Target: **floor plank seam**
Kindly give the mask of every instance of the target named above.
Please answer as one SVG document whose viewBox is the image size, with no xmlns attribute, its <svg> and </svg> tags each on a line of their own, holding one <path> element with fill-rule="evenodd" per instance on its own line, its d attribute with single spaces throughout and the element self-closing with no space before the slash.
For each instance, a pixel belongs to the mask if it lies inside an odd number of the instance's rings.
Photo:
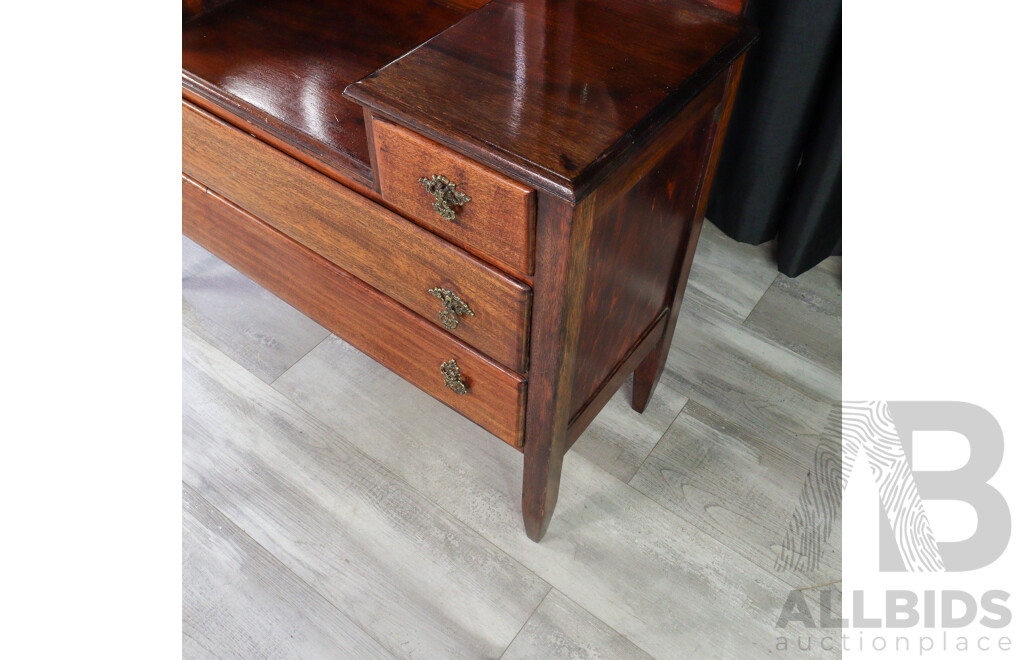
<svg viewBox="0 0 1024 660">
<path fill-rule="evenodd" d="M 269 556 L 274 558 L 287 573 L 298 582 L 307 587 L 311 592 L 319 597 L 332 608 L 345 620 L 365 634 L 390 655 L 397 660 L 397 656 L 390 652 L 384 642 L 365 628 L 357 621 L 353 619 L 332 600 L 294 571 L 283 559 L 259 542 L 237 521 L 207 499 L 197 487 L 183 479 L 181 483 L 193 492 L 194 496 L 201 500 L 209 507 L 234 525 L 255 547 L 259 548 Z"/>
<path fill-rule="evenodd" d="M 332 436 L 338 437 L 350 447 L 352 451 L 356 452 L 379 467 L 383 471 L 432 504 L 436 508 L 450 517 L 460 525 L 505 556 L 512 562 L 542 582 L 551 586 L 548 582 L 532 570 L 510 555 L 502 548 L 452 512 L 415 486 L 402 476 L 367 453 L 355 443 L 349 441 L 338 431 L 290 397 L 284 392 L 275 388 L 272 388 L 318 424 L 322 426 L 330 432 Z"/>
<path fill-rule="evenodd" d="M 363 456 L 377 465 L 388 474 L 405 484 L 412 490 L 444 512 L 480 538 L 530 573 L 553 588 L 547 581 L 506 552 L 502 548 L 464 521 L 458 516 L 411 484 L 405 479 L 366 453 L 356 445 L 347 441 L 342 435 L 342 439 Z M 787 585 L 797 587 L 788 581 L 757 564 L 746 555 L 732 548 L 713 536 L 697 527 L 693 522 L 668 508 L 639 490 L 630 483 L 624 482 L 626 486 L 645 499 L 651 502 L 678 520 L 694 528 L 697 533 L 707 537 L 716 545 L 734 552 L 758 571 L 774 578 Z M 332 427 L 281 391 L 274 389 L 290 401 L 298 408 L 320 424 L 339 435 Z M 590 464 L 613 478 L 618 479 L 599 466 L 588 460 Z M 672 422 L 685 412 L 681 410 Z M 664 432 L 658 442 L 664 438 Z"/>
<path fill-rule="evenodd" d="M 506 646 L 502 653 L 497 659 L 500 660 L 506 655 L 509 649 L 522 632 L 544 602 L 554 589 L 554 587 L 549 584 L 549 588 L 525 620 L 519 630 L 512 638 Z"/>
<path fill-rule="evenodd" d="M 772 288 L 779 280 L 782 276 L 781 273 L 776 276 L 765 290 L 760 296 L 757 301 L 743 319 L 740 320 L 739 325 L 743 327 L 748 328 L 745 324 L 757 308 L 765 299 Z"/>
<path fill-rule="evenodd" d="M 748 363 L 751 368 L 761 373 L 767 377 L 774 380 L 784 386 L 802 395 L 807 398 L 819 403 L 828 404 L 834 403 L 834 400 L 819 397 L 803 390 L 797 385 L 783 380 L 759 366 L 752 363 Z M 780 349 L 789 350 L 782 346 L 778 346 Z"/>
<path fill-rule="evenodd" d="M 335 336 L 329 330 L 327 336 L 307 351 L 271 381 L 267 384 L 272 387 L 279 379 L 289 372 L 306 357 L 315 350 L 333 337 Z"/>
<path fill-rule="evenodd" d="M 813 462 L 808 463 L 806 459 L 780 443 L 773 442 L 767 439 L 762 435 L 748 429 L 744 429 L 747 433 L 748 437 L 756 440 L 770 447 L 776 452 L 795 464 L 803 466 L 808 469 L 813 469 Z M 730 436 L 744 444 L 749 444 L 747 439 L 721 429 L 689 413 L 685 413 L 698 423 Z M 827 416 L 820 429 L 816 430 L 812 429 L 810 434 L 794 434 L 794 437 L 812 437 L 819 440 L 827 425 Z M 711 410 L 692 398 L 688 398 L 688 402 L 706 409 Z M 680 379 L 682 383 L 697 390 L 692 383 L 685 379 Z M 822 401 L 818 403 L 835 405 L 838 401 Z M 674 388 L 678 393 L 683 394 L 678 388 Z M 777 381 L 785 386 L 787 384 Z"/>
<path fill-rule="evenodd" d="M 772 291 L 776 284 L 782 280 L 799 281 L 799 276 L 795 278 L 789 278 L 780 273 L 769 288 L 765 291 L 746 317 L 740 321 L 739 326 L 748 332 L 753 336 L 774 346 L 787 351 L 792 354 L 797 356 L 822 369 L 841 378 L 841 368 L 837 371 L 834 367 L 810 356 L 800 354 L 766 334 L 751 322 L 754 314 Z M 817 314 L 828 317 L 827 313 L 818 310 Z M 840 308 L 839 318 L 841 324 L 841 306 Z M 839 338 L 841 343 L 841 335 Z"/>
<path fill-rule="evenodd" d="M 753 446 L 757 443 L 769 448 L 779 457 L 807 471 L 815 470 L 814 459 L 794 452 L 784 443 L 777 443 L 754 431 L 740 428 L 730 427 L 720 422 L 717 425 L 698 416 L 690 406 L 702 408 L 707 414 L 716 415 L 713 411 L 697 402 L 690 399 L 683 412 L 698 424 L 704 426 L 747 446 Z M 826 417 L 822 430 L 799 436 L 804 437 L 810 436 L 816 439 L 815 446 L 817 446 L 828 427 L 828 418 Z M 839 402 L 832 402 L 833 407 Z"/>
<path fill-rule="evenodd" d="M 666 436 L 685 409 L 685 402 L 684 404 L 676 414 L 663 432 L 638 464 L 629 479 L 622 481 L 628 485 L 636 476 L 661 442 Z M 595 466 L 607 472 L 602 466 Z M 684 400 L 688 402 L 688 397 Z"/>
<path fill-rule="evenodd" d="M 563 592 L 554 588 L 551 588 L 564 598 L 598 621 L 617 634 L 621 638 L 635 648 L 652 658 L 656 657 L 643 648 L 639 643 L 620 631 L 615 627 L 582 605 L 576 600 Z"/>
<path fill-rule="evenodd" d="M 793 357 L 799 362 L 804 362 L 821 369 L 835 376 L 841 382 L 842 374 L 828 366 L 800 354 L 770 338 L 764 336 L 745 324 L 746 320 L 739 322 L 698 300 L 690 300 L 688 304 L 697 305 L 718 318 L 720 322 L 733 324 L 735 329 L 745 331 L 751 336 Z M 820 403 L 833 403 L 829 400 L 822 399 L 820 395 L 814 395 L 806 392 L 798 386 L 780 378 L 778 374 L 774 374 L 755 364 L 739 353 L 731 353 L 736 357 L 744 361 L 747 365 L 780 384 L 804 396 Z M 678 336 L 672 346 L 684 351 L 687 336 Z M 690 311 L 684 308 L 680 313 L 685 315 Z M 686 379 L 680 379 L 689 384 Z"/>
<path fill-rule="evenodd" d="M 256 379 L 246 390 L 254 399 L 271 401 L 274 394 L 293 426 L 320 431 L 333 460 L 350 451 L 352 460 L 361 461 L 420 501 L 418 515 L 433 517 L 432 527 L 443 524 L 482 551 L 489 548 L 524 580 L 531 578 L 537 582 L 524 589 L 513 610 L 502 610 L 501 635 L 488 634 L 486 647 L 473 646 L 483 655 L 503 659 L 537 654 L 538 648 L 547 648 L 552 656 L 598 652 L 659 658 L 716 656 L 714 640 L 700 631 L 714 628 L 718 617 L 704 616 L 705 626 L 695 627 L 680 615 L 681 611 L 735 613 L 738 607 L 754 607 L 760 614 L 749 621 L 771 633 L 778 607 L 792 589 L 814 594 L 810 606 L 842 616 L 841 589 L 841 523 L 832 530 L 826 552 L 816 564 L 788 567 L 775 564 L 796 499 L 790 495 L 804 476 L 798 468 L 814 469 L 807 456 L 828 432 L 828 419 L 817 422 L 822 405 L 834 407 L 841 399 L 842 362 L 835 353 L 841 327 L 841 277 L 825 282 L 821 274 L 804 281 L 761 271 L 755 282 L 731 299 L 718 284 L 686 300 L 680 326 L 688 314 L 693 333 L 688 342 L 685 333 L 672 349 L 662 386 L 669 388 L 653 418 L 633 413 L 624 399 L 605 430 L 591 431 L 590 453 L 577 450 L 575 487 L 601 487 L 614 496 L 611 503 L 627 502 L 656 527 L 624 527 L 624 531 L 649 529 L 661 547 L 682 551 L 678 537 L 688 538 L 700 552 L 686 560 L 689 571 L 671 562 L 654 573 L 630 567 L 628 584 L 595 571 L 625 568 L 619 557 L 631 558 L 629 546 L 597 543 L 594 555 L 575 560 L 580 541 L 590 539 L 591 512 L 582 512 L 562 527 L 571 546 L 523 546 L 507 527 L 494 527 L 495 512 L 482 517 L 448 495 L 434 479 L 421 480 L 405 460 L 395 460 L 391 444 L 381 450 L 351 422 L 365 417 L 343 414 L 345 408 L 360 403 L 358 396 L 338 397 L 316 384 L 324 375 L 323 369 L 335 369 L 347 354 L 334 352 L 335 335 L 321 326 L 290 335 L 265 319 L 259 304 L 238 303 L 238 315 L 275 340 L 280 335 L 285 341 L 262 377 L 243 362 L 253 342 L 250 335 L 229 324 L 223 334 L 209 338 L 183 324 L 199 343 L 184 357 L 190 365 L 206 350 L 226 360 L 219 365 L 234 377 Z M 221 531 L 206 527 L 215 539 L 244 539 L 249 546 L 249 561 L 265 552 L 258 585 L 275 586 L 279 578 L 294 582 L 290 598 L 282 601 L 273 588 L 268 593 L 280 603 L 306 602 L 313 610 L 337 614 L 336 623 L 349 622 L 353 636 L 358 631 L 380 647 L 382 656 L 397 658 L 408 649 L 393 642 L 409 638 L 381 627 L 356 604 L 349 615 L 344 583 L 319 573 L 324 554 L 292 554 L 287 544 L 272 552 L 251 535 L 276 530 L 276 519 L 250 515 L 210 481 L 220 472 L 203 458 L 180 483 L 206 506 L 223 518 Z M 641 600 L 647 607 L 638 613 L 613 604 L 623 597 L 640 595 L 656 587 L 652 576 L 675 583 L 750 588 L 737 592 L 740 602 L 718 602 L 712 594 L 707 605 L 689 605 L 693 597 L 686 591 L 658 600 Z M 474 486 L 465 493 L 483 496 L 502 521 L 518 511 L 519 500 L 507 494 L 512 478 L 500 488 Z M 732 442 L 742 444 L 743 457 L 759 470 L 746 487 L 722 481 L 743 474 L 723 463 L 728 457 L 722 447 L 739 452 Z M 714 273 L 736 276 L 746 267 L 743 254 L 735 255 L 718 247 Z M 413 418 L 395 426 L 389 443 L 406 439 L 417 444 L 431 434 Z M 315 502 L 334 479 L 330 473 L 319 472 L 319 486 L 291 502 L 297 507 L 303 500 Z M 714 579 L 700 577 L 720 560 L 729 564 L 728 576 Z M 490 462 L 509 463 L 507 454 L 487 453 L 485 463 L 474 464 L 474 479 Z M 536 602 L 498 656 L 499 636 L 507 636 L 535 598 Z M 693 452 L 705 448 L 714 454 L 710 467 L 693 462 Z M 465 454 L 461 450 L 447 452 L 437 468 L 448 469 Z M 718 649 L 730 657 L 745 657 L 743 648 L 737 645 Z M 643 449 L 670 413 L 672 417 L 654 443 Z M 580 578 L 596 579 L 601 589 L 581 588 Z M 361 388 L 361 376 L 347 376 L 345 387 Z M 462 621 L 454 631 L 478 631 L 479 625 Z M 239 448 L 254 441 L 246 431 L 233 444 Z M 234 512 L 233 518 L 211 503 L 206 493 Z M 757 498 L 773 496 L 774 505 L 762 510 Z M 415 616 L 433 610 L 413 604 L 407 611 Z M 183 615 L 197 611 L 199 601 L 183 604 Z M 759 648 L 759 638 L 737 634 L 737 638 Z M 352 524 L 352 515 L 331 518 L 338 524 Z M 206 631 L 204 623 L 192 620 L 193 633 Z M 411 594 L 430 593 L 431 584 L 412 589 Z M 826 304 L 804 299 L 804 293 L 819 295 Z M 183 283 L 203 276 L 183 271 Z M 668 643 L 691 643 L 686 653 Z M 328 597 L 307 580 L 313 580 L 334 597 Z M 240 345 L 240 359 L 226 353 Z M 369 502 L 378 509 L 385 505 L 377 497 Z M 618 426 L 632 418 L 628 432 Z M 246 530 L 234 518 L 250 521 Z M 303 474 L 289 472 L 290 483 Z M 409 406 L 409 413 L 419 414 L 419 407 Z M 411 548 L 435 547 L 419 542 Z M 672 413 L 678 398 L 684 404 Z M 738 503 L 730 498 L 744 492 Z M 616 526 L 614 539 L 623 537 Z M 245 458 L 249 451 L 231 455 Z M 212 342 L 223 340 L 224 349 Z M 265 635 L 265 641 L 279 638 Z"/>
<path fill-rule="evenodd" d="M 667 507 L 638 489 L 631 483 L 625 484 L 638 494 L 653 503 L 676 519 L 693 528 L 695 532 L 710 539 L 713 543 L 735 554 L 759 571 L 795 589 L 801 588 L 797 581 L 789 579 L 762 566 L 740 549 L 731 547 L 721 540 L 700 528 L 696 523 L 679 513 Z"/>
</svg>

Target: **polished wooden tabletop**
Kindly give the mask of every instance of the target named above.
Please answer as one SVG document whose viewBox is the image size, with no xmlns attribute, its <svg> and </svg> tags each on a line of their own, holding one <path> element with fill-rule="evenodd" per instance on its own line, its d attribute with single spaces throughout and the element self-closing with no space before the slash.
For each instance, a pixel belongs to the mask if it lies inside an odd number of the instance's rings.
<svg viewBox="0 0 1024 660">
<path fill-rule="evenodd" d="M 689 0 L 648 1 L 642 0 L 493 0 L 420 48 L 348 88 L 347 95 L 437 137 L 460 136 L 482 156 L 487 152 L 501 152 L 509 167 L 537 185 L 572 199 L 586 186 L 587 179 L 642 133 L 676 112 L 751 44 L 756 33 L 743 19 Z"/>
<path fill-rule="evenodd" d="M 341 96 L 346 86 L 399 57 L 455 22 L 486 0 L 389 0 L 382 2 L 354 2 L 350 0 L 234 0 L 184 24 L 182 39 L 182 65 L 187 80 L 226 97 L 233 110 L 242 109 L 253 122 L 265 124 L 306 151 L 363 179 L 370 178 L 370 160 L 362 108 Z"/>
</svg>

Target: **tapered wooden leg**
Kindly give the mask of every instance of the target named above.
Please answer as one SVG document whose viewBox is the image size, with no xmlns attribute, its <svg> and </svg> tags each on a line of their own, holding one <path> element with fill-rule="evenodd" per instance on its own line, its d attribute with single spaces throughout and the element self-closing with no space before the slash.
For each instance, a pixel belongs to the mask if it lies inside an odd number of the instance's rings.
<svg viewBox="0 0 1024 660">
<path fill-rule="evenodd" d="M 563 457 L 566 450 L 573 380 L 580 331 L 583 283 L 585 279 L 593 217 L 592 199 L 574 206 L 538 192 L 537 249 L 531 329 L 531 364 L 525 423 L 522 510 L 526 532 L 533 541 L 540 541 L 547 530 L 557 501 Z"/>
<path fill-rule="evenodd" d="M 670 337 L 663 339 L 644 359 L 633 373 L 632 408 L 639 413 L 643 413 L 649 404 L 664 369 L 667 359 L 671 342 Z"/>
<path fill-rule="evenodd" d="M 564 442 L 537 443 L 533 448 L 526 448 L 525 455 L 522 506 L 524 524 L 527 535 L 536 542 L 541 540 L 546 532 L 557 502 L 564 451 Z"/>
<path fill-rule="evenodd" d="M 644 359 L 635 370 L 631 405 L 636 412 L 643 413 L 651 401 L 655 389 L 664 371 L 681 307 L 683 295 L 687 282 L 702 224 L 702 217 L 692 222 L 685 245 L 677 284 L 673 291 L 665 332 L 660 342 Z"/>
</svg>

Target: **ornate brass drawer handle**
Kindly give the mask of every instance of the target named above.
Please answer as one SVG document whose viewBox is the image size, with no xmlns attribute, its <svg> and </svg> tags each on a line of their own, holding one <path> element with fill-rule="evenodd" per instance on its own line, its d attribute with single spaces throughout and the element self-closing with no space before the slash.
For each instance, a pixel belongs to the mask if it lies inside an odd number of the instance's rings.
<svg viewBox="0 0 1024 660">
<path fill-rule="evenodd" d="M 455 221 L 456 217 L 454 206 L 462 206 L 471 201 L 470 197 L 464 193 L 456 190 L 456 184 L 443 175 L 433 175 L 429 178 L 420 178 L 419 182 L 424 186 L 427 192 L 435 198 L 433 205 L 434 210 L 443 218 L 449 221 Z"/>
<path fill-rule="evenodd" d="M 464 395 L 468 393 L 468 389 L 462 377 L 460 369 L 454 358 L 446 362 L 442 363 L 440 369 L 444 377 L 445 385 L 459 395 Z"/>
<path fill-rule="evenodd" d="M 459 326 L 459 316 L 475 316 L 473 312 L 465 302 L 456 294 L 450 290 L 442 288 L 432 288 L 427 291 L 442 301 L 443 308 L 439 311 L 439 319 L 442 325 L 447 328 L 453 330 Z"/>
</svg>

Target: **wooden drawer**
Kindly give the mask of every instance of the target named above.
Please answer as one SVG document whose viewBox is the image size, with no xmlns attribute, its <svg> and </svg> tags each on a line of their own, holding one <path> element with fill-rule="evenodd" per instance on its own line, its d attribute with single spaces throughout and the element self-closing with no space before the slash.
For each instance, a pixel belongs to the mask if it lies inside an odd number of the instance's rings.
<svg viewBox="0 0 1024 660">
<path fill-rule="evenodd" d="M 372 127 L 381 192 L 384 199 L 433 231 L 464 247 L 475 254 L 507 268 L 512 272 L 528 275 L 533 273 L 533 248 L 535 221 L 535 195 L 533 190 L 397 125 L 375 118 Z M 423 183 L 436 176 L 455 184 L 455 192 L 467 195 L 470 200 L 461 205 L 448 202 L 435 209 L 436 198 Z"/>
<path fill-rule="evenodd" d="M 525 380 L 416 315 L 333 264 L 191 180 L 183 176 L 183 233 L 386 367 L 517 448 L 522 446 L 522 427 L 525 403 Z M 466 394 L 458 394 L 446 386 L 441 364 L 455 359 L 467 387 Z"/>
<path fill-rule="evenodd" d="M 269 146 L 188 103 L 183 103 L 183 172 L 254 215 L 439 326 L 447 321 L 446 329 L 512 369 L 525 373 L 531 293 L 529 287 L 438 237 Z M 473 315 L 454 316 L 444 311 L 442 290 L 452 293 L 466 304 Z"/>
</svg>

